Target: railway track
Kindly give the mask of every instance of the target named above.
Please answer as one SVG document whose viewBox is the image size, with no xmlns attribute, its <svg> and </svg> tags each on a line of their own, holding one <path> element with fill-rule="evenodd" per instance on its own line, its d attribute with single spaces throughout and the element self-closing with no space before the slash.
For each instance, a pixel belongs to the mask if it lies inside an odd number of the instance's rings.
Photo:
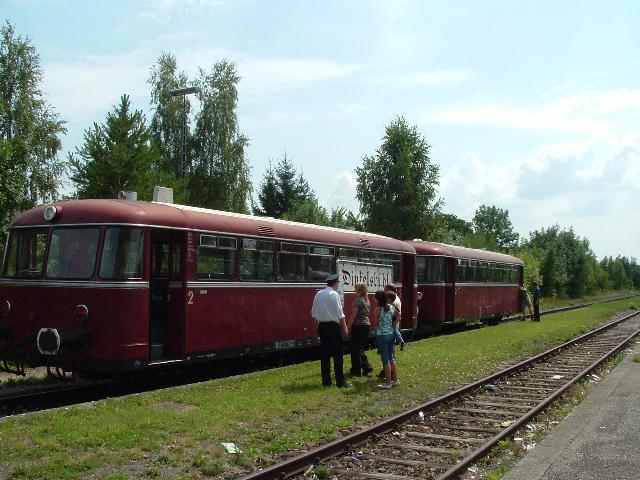
<svg viewBox="0 0 640 480">
<path fill-rule="evenodd" d="M 384 421 L 356 432 L 301 455 L 244 477 L 244 480 L 287 479 L 311 472 L 320 462 L 338 479 L 403 480 L 456 478 L 475 462 L 487 455 L 498 442 L 513 435 L 529 421 L 544 410 L 574 385 L 620 351 L 640 333 L 640 312 L 635 312 L 557 347 Z"/>
</svg>

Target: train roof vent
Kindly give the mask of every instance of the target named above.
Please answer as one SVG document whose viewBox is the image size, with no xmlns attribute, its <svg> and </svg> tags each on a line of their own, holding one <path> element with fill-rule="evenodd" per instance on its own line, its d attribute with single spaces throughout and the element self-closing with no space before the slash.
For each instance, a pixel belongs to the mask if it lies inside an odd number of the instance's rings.
<svg viewBox="0 0 640 480">
<path fill-rule="evenodd" d="M 258 225 L 257 230 L 258 228 L 258 234 L 260 235 L 271 236 L 275 236 L 275 231 L 273 227 L 269 226 L 262 225 Z"/>
<path fill-rule="evenodd" d="M 361 246 L 369 246 L 370 244 L 369 239 L 365 238 L 359 238 Z"/>
<path fill-rule="evenodd" d="M 159 186 L 155 186 L 153 193 L 153 201 L 163 203 L 173 203 L 173 189 L 171 188 L 163 187 Z"/>
</svg>

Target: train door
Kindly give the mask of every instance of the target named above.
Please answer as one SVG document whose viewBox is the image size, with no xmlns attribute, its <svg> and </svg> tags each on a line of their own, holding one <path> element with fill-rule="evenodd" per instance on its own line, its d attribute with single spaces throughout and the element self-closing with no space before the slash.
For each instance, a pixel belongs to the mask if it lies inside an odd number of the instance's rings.
<svg viewBox="0 0 640 480">
<path fill-rule="evenodd" d="M 455 308 L 456 302 L 456 296 L 458 292 L 458 288 L 456 285 L 456 258 L 445 257 L 445 267 L 446 271 L 445 278 L 445 323 L 449 323 L 454 321 L 456 314 Z"/>
<path fill-rule="evenodd" d="M 151 273 L 150 296 L 150 325 L 149 332 L 150 358 L 152 362 L 180 359 L 184 357 L 184 295 L 185 289 L 182 257 L 183 247 L 183 233 L 166 230 L 151 230 Z"/>
</svg>

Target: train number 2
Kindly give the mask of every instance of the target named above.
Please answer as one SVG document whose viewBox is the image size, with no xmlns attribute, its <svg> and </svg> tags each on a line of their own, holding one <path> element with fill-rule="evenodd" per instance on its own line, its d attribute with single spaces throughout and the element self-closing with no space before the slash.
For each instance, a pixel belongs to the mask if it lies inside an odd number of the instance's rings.
<svg viewBox="0 0 640 480">
<path fill-rule="evenodd" d="M 187 304 L 190 305 L 194 304 L 194 303 L 193 299 L 194 295 L 193 291 L 188 291 L 187 294 L 188 300 Z"/>
</svg>

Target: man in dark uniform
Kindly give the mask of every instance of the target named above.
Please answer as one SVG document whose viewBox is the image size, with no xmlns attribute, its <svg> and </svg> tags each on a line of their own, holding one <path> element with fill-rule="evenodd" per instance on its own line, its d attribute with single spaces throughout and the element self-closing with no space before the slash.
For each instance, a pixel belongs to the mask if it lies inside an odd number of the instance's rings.
<svg viewBox="0 0 640 480">
<path fill-rule="evenodd" d="M 333 356 L 336 387 L 346 387 L 351 386 L 345 381 L 343 369 L 343 336 L 348 335 L 345 318 L 337 289 L 339 284 L 338 274 L 331 274 L 326 279 L 327 287 L 317 293 L 314 299 L 311 314 L 318 323 L 318 328 L 321 346 L 321 370 L 323 386 L 331 386 L 330 360 Z"/>
<path fill-rule="evenodd" d="M 534 290 L 533 297 L 534 317 L 534 321 L 540 321 L 540 308 L 541 290 L 537 282 L 533 282 Z"/>
</svg>

